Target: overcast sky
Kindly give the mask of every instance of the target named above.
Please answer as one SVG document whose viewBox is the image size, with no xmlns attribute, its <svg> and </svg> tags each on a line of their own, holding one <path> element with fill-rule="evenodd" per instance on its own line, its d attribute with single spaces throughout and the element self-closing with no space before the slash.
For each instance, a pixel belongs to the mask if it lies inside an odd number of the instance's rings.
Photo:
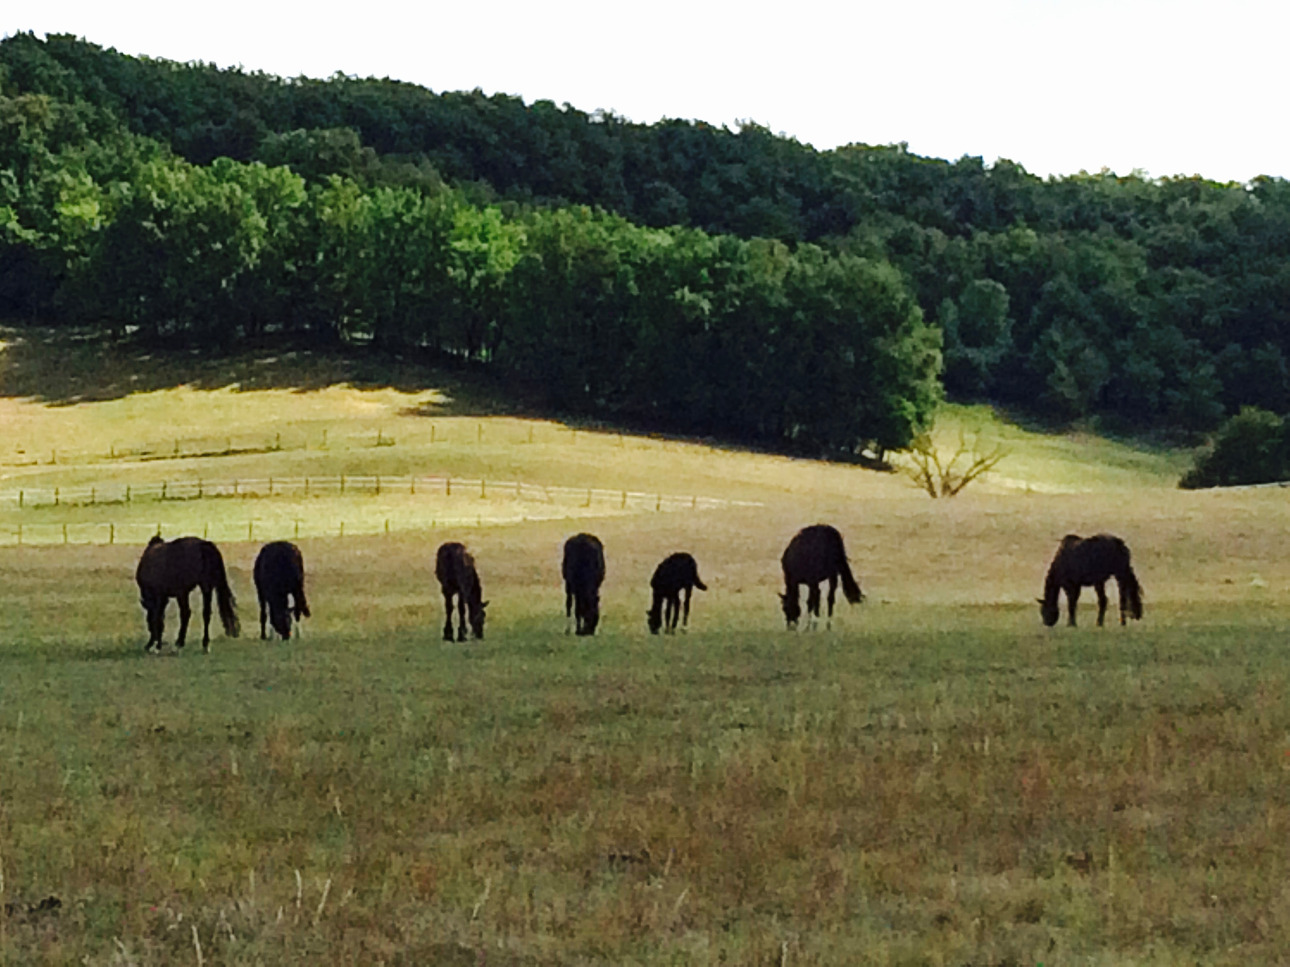
<svg viewBox="0 0 1290 967">
<path fill-rule="evenodd" d="M 587 112 L 602 108 L 646 124 L 667 116 L 732 125 L 747 118 L 822 149 L 851 142 L 885 144 L 905 141 L 915 153 L 954 160 L 965 154 L 1014 160 L 1040 176 L 1101 170 L 1246 181 L 1260 174 L 1290 177 L 1290 135 L 1284 123 L 1290 56 L 1290 4 L 1280 0 L 897 0 L 828 3 L 808 0 L 776 4 L 669 0 L 635 3 L 581 0 L 395 3 L 383 0 L 339 4 L 233 0 L 212 3 L 136 0 L 36 0 L 5 5 L 0 32 L 70 33 L 126 53 L 260 70 L 282 76 L 346 74 L 397 78 L 438 90 L 478 89 L 570 104 Z"/>
</svg>

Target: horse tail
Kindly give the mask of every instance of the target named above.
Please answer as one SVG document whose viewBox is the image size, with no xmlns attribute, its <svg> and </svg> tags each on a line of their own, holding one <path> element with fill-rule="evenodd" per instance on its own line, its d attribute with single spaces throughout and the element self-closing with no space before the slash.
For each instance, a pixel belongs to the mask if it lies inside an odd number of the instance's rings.
<svg viewBox="0 0 1290 967">
<path fill-rule="evenodd" d="M 1135 619 L 1141 619 L 1143 613 L 1142 588 L 1131 566 L 1127 562 L 1121 580 L 1122 593 L 1127 595 L 1131 615 Z"/>
<path fill-rule="evenodd" d="M 863 594 L 859 585 L 852 573 L 844 552 L 840 557 L 839 566 L 839 572 L 845 597 L 850 603 L 855 604 L 863 600 Z"/>
<path fill-rule="evenodd" d="M 215 545 L 207 543 L 203 548 L 213 579 L 213 585 L 215 589 L 219 614 L 226 635 L 233 638 L 240 637 L 240 623 L 236 610 L 236 599 L 227 579 L 226 569 L 221 555 Z"/>
<path fill-rule="evenodd" d="M 694 577 L 694 585 L 697 589 L 705 591 L 708 590 L 707 586 L 702 582 L 698 575 L 696 570 Z"/>
</svg>

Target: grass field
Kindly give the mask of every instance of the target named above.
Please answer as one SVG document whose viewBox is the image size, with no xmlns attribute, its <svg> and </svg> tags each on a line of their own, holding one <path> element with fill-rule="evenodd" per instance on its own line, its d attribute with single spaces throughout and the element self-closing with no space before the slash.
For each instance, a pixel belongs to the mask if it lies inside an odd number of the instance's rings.
<svg viewBox="0 0 1290 967">
<path fill-rule="evenodd" d="M 0 891 L 0 963 L 119 964 L 1240 964 L 1281 962 L 1290 942 L 1290 705 L 1286 698 L 1290 514 L 1281 490 L 1182 492 L 1173 485 L 1186 457 L 1088 438 L 1037 436 L 970 410 L 947 411 L 942 430 L 981 425 L 1013 451 L 995 475 L 951 501 L 931 501 L 898 475 L 522 420 L 412 369 L 381 385 L 336 363 L 196 363 L 167 379 L 156 361 L 76 356 L 65 387 L 32 345 L 0 352 Z M 208 527 L 228 559 L 248 636 L 151 658 L 131 576 L 143 538 L 160 523 L 167 534 Z M 15 494 L 175 482 L 339 476 L 432 476 L 747 502 L 718 507 L 627 501 L 387 491 L 16 505 Z M 1147 596 L 1144 622 L 1096 629 L 1089 597 L 1078 629 L 1041 627 L 1033 600 L 1059 537 L 1101 529 L 1126 537 Z M 869 601 L 842 609 L 831 633 L 786 634 L 777 604 L 779 552 L 798 527 L 822 519 L 840 527 Z M 260 543 L 301 521 L 313 614 L 300 641 L 260 643 L 249 568 Z M 487 640 L 463 645 L 442 643 L 433 548 L 463 538 L 477 555 L 490 605 Z M 595 529 L 608 549 L 602 633 L 591 641 L 564 636 L 559 546 L 576 529 Z M 662 555 L 691 549 L 711 590 L 696 594 L 690 635 L 654 638 L 645 631 L 648 575 Z M 121 523 L 119 543 L 14 545 L 13 533 L 108 522 Z"/>
</svg>

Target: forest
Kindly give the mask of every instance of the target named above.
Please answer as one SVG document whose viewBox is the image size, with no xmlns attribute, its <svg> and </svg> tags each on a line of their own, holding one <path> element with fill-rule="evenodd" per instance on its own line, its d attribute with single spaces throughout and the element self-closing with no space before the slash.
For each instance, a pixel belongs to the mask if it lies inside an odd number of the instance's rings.
<svg viewBox="0 0 1290 967">
<path fill-rule="evenodd" d="M 474 91 L 439 93 L 391 79 L 293 78 L 124 55 L 72 37 L 17 34 L 0 43 L 0 316 L 100 327 L 119 334 L 228 348 L 278 332 L 309 342 L 359 342 L 474 361 L 566 412 L 833 456 L 904 448 L 929 423 L 939 399 L 989 400 L 1055 426 L 1083 420 L 1112 431 L 1199 438 L 1245 407 L 1290 412 L 1290 182 L 1263 176 L 1244 184 L 1095 172 L 1042 180 L 1007 160 L 921 158 L 902 145 L 852 145 L 823 152 L 750 123 L 734 130 L 681 119 L 643 125 L 610 114 Z"/>
</svg>

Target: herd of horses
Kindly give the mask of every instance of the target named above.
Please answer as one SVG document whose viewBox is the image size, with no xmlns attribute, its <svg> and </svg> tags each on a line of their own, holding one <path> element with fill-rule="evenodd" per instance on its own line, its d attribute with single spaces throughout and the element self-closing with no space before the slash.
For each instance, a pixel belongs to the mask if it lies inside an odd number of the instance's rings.
<svg viewBox="0 0 1290 967">
<path fill-rule="evenodd" d="M 202 591 L 203 651 L 209 651 L 209 628 L 213 596 L 226 636 L 237 637 L 241 631 L 235 601 L 219 549 L 211 542 L 194 536 L 167 541 L 154 535 L 143 552 L 135 574 L 150 636 L 144 651 L 160 650 L 167 602 L 175 597 L 181 619 L 175 647 L 183 648 L 191 614 L 189 597 L 194 588 Z M 1059 595 L 1066 594 L 1069 626 L 1076 625 L 1076 608 L 1082 587 L 1094 587 L 1098 602 L 1098 626 L 1103 624 L 1108 602 L 1105 587 L 1112 578 L 1117 582 L 1121 625 L 1143 616 L 1142 589 L 1132 568 L 1128 546 L 1119 537 L 1101 534 L 1088 538 L 1065 535 L 1047 573 L 1043 597 L 1039 599 L 1042 623 L 1053 627 L 1060 617 Z M 791 539 L 781 558 L 785 589 L 780 597 L 787 628 L 795 630 L 802 616 L 800 588 L 806 585 L 808 628 L 820 621 L 822 585 L 828 584 L 826 627 L 830 627 L 839 583 L 848 602 L 858 604 L 865 597 L 850 568 L 841 534 L 829 524 L 816 524 L 804 528 Z M 294 626 L 310 613 L 304 590 L 305 570 L 300 549 L 288 541 L 275 541 L 261 547 L 252 572 L 259 602 L 261 639 L 269 637 L 266 622 L 283 640 L 290 638 Z M 483 638 L 487 604 L 475 560 L 463 544 L 449 541 L 437 548 L 435 573 L 443 594 L 446 616 L 443 634 L 445 641 L 463 641 Z M 566 595 L 566 632 L 593 636 L 599 622 L 600 589 L 606 574 L 604 546 L 597 536 L 581 532 L 564 542 L 562 569 Z M 651 634 L 687 629 L 693 589 L 706 590 L 693 555 L 679 551 L 662 560 L 651 577 L 652 604 L 646 614 Z M 458 617 L 454 633 L 454 600 Z"/>
</svg>

